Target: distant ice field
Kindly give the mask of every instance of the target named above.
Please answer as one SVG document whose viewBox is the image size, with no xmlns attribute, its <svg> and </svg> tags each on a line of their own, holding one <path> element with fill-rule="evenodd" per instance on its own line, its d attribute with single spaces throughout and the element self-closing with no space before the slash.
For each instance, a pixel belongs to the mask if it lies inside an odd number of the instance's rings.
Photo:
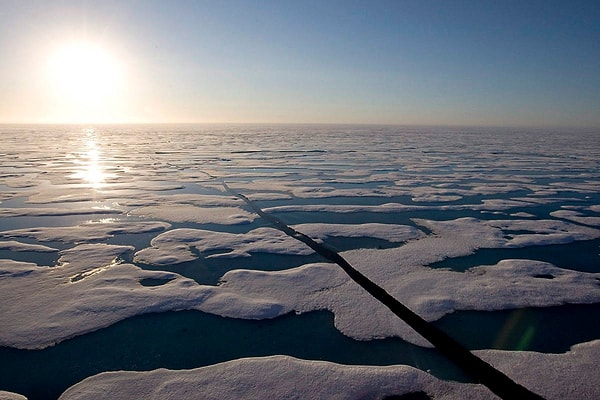
<svg viewBox="0 0 600 400">
<path fill-rule="evenodd" d="M 237 195 L 242 195 L 273 217 L 340 253 L 352 265 L 422 317 L 445 330 L 468 347 L 490 355 L 509 376 L 514 370 L 506 360 L 526 354 L 527 360 L 545 360 L 554 352 L 562 355 L 551 362 L 572 366 L 578 361 L 567 351 L 596 351 L 600 328 L 596 315 L 600 306 L 600 133 L 593 130 L 291 125 L 13 126 L 0 126 L 0 389 L 32 399 L 56 398 L 81 380 L 104 371 L 200 368 L 198 377 L 255 363 L 266 370 L 286 365 L 290 371 L 336 370 L 342 382 L 358 378 L 343 365 L 362 365 L 359 376 L 377 376 L 385 390 L 371 396 L 402 395 L 409 387 L 433 397 L 447 390 L 485 399 L 485 388 L 462 386 L 468 379 L 406 325 L 349 279 L 342 270 L 259 216 Z M 384 365 L 413 366 L 425 374 L 401 372 L 427 384 L 402 387 L 387 384 L 391 378 Z M 299 363 L 271 356 L 281 355 L 337 363 L 341 366 Z M 600 398 L 600 391 L 584 385 L 575 398 Z M 543 362 L 525 380 L 529 382 L 546 379 Z M 114 375 L 99 375 L 80 387 L 92 394 L 91 385 Z M 124 352 L 89 352 L 94 343 Z M 543 393 L 547 398 L 561 398 L 562 392 L 551 387 Z M 301 381 L 299 389 L 311 393 L 310 381 Z M 160 374 L 147 379 L 149 386 L 164 378 Z M 123 383 L 135 376 L 123 372 Z M 247 362 L 243 357 L 266 357 Z"/>
</svg>

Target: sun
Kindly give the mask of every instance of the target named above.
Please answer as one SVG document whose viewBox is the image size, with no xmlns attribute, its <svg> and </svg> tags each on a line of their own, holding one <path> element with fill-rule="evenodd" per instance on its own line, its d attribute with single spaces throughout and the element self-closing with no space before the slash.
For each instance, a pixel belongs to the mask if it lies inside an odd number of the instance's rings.
<svg viewBox="0 0 600 400">
<path fill-rule="evenodd" d="M 123 92 L 123 67 L 120 61 L 106 49 L 96 44 L 84 42 L 75 42 L 56 47 L 50 54 L 47 65 L 47 73 L 52 95 L 54 112 L 64 119 L 75 121 L 82 121 L 88 119 L 105 119 L 119 101 L 119 94 Z"/>
</svg>

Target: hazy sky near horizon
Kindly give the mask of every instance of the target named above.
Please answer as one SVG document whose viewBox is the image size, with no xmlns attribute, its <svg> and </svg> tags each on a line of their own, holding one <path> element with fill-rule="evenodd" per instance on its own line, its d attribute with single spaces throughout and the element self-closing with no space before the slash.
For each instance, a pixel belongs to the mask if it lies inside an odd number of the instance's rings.
<svg viewBox="0 0 600 400">
<path fill-rule="evenodd" d="M 245 1 L 163 1 L 143 0 L 70 1 L 0 0 L 0 122 L 268 122 L 589 126 L 600 127 L 600 1 L 563 0 L 521 1 L 454 0 L 442 1 L 263 0 Z M 77 50 L 63 50 L 75 42 Z"/>
</svg>

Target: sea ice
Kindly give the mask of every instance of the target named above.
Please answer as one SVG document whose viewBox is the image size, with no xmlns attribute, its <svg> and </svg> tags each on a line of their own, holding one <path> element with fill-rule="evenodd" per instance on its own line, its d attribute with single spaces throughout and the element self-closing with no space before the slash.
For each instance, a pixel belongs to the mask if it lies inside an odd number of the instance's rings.
<svg viewBox="0 0 600 400">
<path fill-rule="evenodd" d="M 77 226 L 57 227 L 41 227 L 10 230 L 0 232 L 0 237 L 11 238 L 31 238 L 40 241 L 57 241 L 69 243 L 83 243 L 97 241 L 107 239 L 119 234 L 130 234 L 160 232 L 171 226 L 167 222 L 147 221 L 134 222 L 128 221 L 103 221 L 101 222 L 88 222 Z"/>
<path fill-rule="evenodd" d="M 575 345 L 567 352 L 563 354 L 547 354 L 535 352 L 521 351 L 482 350 L 474 352 L 479 356 L 523 385 L 539 394 L 547 400 L 575 399 L 582 400 L 591 400 L 600 398 L 600 387 L 598 383 L 600 379 L 600 373 L 598 369 L 598 360 L 600 360 L 600 340 Z"/>
<path fill-rule="evenodd" d="M 447 221 L 414 219 L 415 227 L 376 224 L 348 225 L 302 224 L 294 227 L 320 240 L 330 236 L 367 236 L 404 244 L 388 250 L 362 249 L 341 253 L 359 270 L 429 321 L 456 310 L 495 310 L 518 307 L 599 302 L 598 275 L 562 269 L 535 260 L 508 260 L 459 272 L 431 268 L 427 265 L 449 258 L 468 255 L 481 248 L 506 248 L 565 243 L 599 238 L 597 216 L 583 211 L 600 212 L 596 197 L 600 189 L 596 131 L 574 140 L 563 132 L 543 132 L 543 144 L 538 133 L 489 130 L 332 127 L 305 128 L 255 127 L 230 128 L 168 127 L 104 127 L 100 135 L 67 127 L 35 129 L 20 127 L 5 129 L 0 167 L 0 201 L 20 207 L 23 201 L 33 208 L 1 208 L 0 217 L 65 216 L 128 213 L 175 222 L 249 223 L 257 217 L 241 208 L 242 201 L 226 192 L 223 182 L 255 201 L 274 200 L 265 211 L 277 214 L 294 211 L 344 213 L 350 223 L 354 212 L 387 214 L 425 211 L 428 215 L 486 212 L 485 219 L 463 218 Z M 129 257 L 133 247 L 93 244 L 119 234 L 157 234 L 150 247 L 136 253 L 133 261 L 161 266 L 203 257 L 242 257 L 252 253 L 310 254 L 313 250 L 273 229 L 263 228 L 240 234 L 171 228 L 166 222 L 139 222 L 125 218 L 67 227 L 41 227 L 1 231 L 0 237 L 80 244 L 61 251 L 57 266 L 43 266 L 11 260 L 0 260 L 0 345 L 22 348 L 41 348 L 142 313 L 195 309 L 234 318 L 273 318 L 286 313 L 328 309 L 335 314 L 335 326 L 348 336 L 358 339 L 398 336 L 426 346 L 426 342 L 360 288 L 334 264 L 316 263 L 282 271 L 232 270 L 224 275 L 219 286 L 200 285 L 175 273 L 144 270 L 121 260 Z M 488 392 L 479 387 L 438 381 L 424 373 L 403 367 L 351 367 L 274 357 L 266 359 L 241 360 L 193 371 L 103 374 L 83 382 L 64 396 L 92 393 L 92 385 L 107 381 L 107 386 L 135 393 L 164 393 L 190 388 L 195 393 L 213 393 L 220 398 L 261 395 L 260 389 L 273 393 L 329 398 L 337 394 L 367 398 L 422 390 L 436 398 L 486 398 Z M 576 346 L 566 355 L 480 351 L 480 355 L 548 398 L 598 398 L 598 342 Z M 90 149 L 96 150 L 105 176 L 99 186 L 86 180 Z M 50 247 L 7 240 L 0 245 L 11 250 L 55 251 Z M 585 208 L 554 211 L 551 219 L 536 221 L 533 213 L 575 202 Z M 416 202 L 444 202 L 448 204 L 402 204 L 404 195 Z M 518 220 L 486 220 L 506 212 Z M 165 281 L 159 286 L 142 286 L 145 278 Z M 37 145 L 22 139 L 33 132 Z M 115 208 L 94 209 L 97 204 L 113 204 Z M 242 260 L 231 260 L 233 266 L 244 267 Z"/>
<path fill-rule="evenodd" d="M 99 244 L 86 244 L 62 253 L 60 265 L 56 267 L 41 267 L 34 264 L 0 259 L 0 297 L 4 306 L 0 318 L 0 345 L 21 348 L 44 348 L 71 337 L 108 326 L 127 317 L 145 313 L 194 308 L 211 292 L 182 277 L 166 272 L 145 271 L 129 264 L 119 264 L 115 257 L 132 250 L 130 246 L 119 246 Z M 171 279 L 167 284 L 154 287 L 141 286 L 140 281 L 147 278 Z"/>
<path fill-rule="evenodd" d="M 6 305 L 1 317 L 0 345 L 26 348 L 43 347 L 141 313 L 186 309 L 196 309 L 228 317 L 251 319 L 273 318 L 291 311 L 331 310 L 335 315 L 335 325 L 344 335 L 363 340 L 397 335 L 416 344 L 429 345 L 405 324 L 353 282 L 333 264 L 311 264 L 283 271 L 232 270 L 225 274 L 219 286 L 204 286 L 175 274 L 142 270 L 134 265 L 120 264 L 116 257 L 132 250 L 131 246 L 117 246 L 85 244 L 61 252 L 59 267 L 49 268 L 7 260 L 0 261 L 0 301 Z M 496 310 L 521 307 L 558 305 L 568 303 L 592 303 L 600 301 L 598 282 L 600 275 L 561 269 L 543 262 L 527 260 L 504 260 L 496 265 L 472 268 L 464 273 L 426 267 L 431 263 L 447 258 L 466 255 L 481 247 L 522 246 L 518 232 L 507 238 L 503 229 L 535 229 L 545 233 L 524 242 L 543 243 L 593 237 L 597 230 L 560 221 L 490 221 L 462 218 L 450 221 L 415 220 L 433 231 L 430 235 L 409 241 L 400 247 L 382 250 L 372 249 L 353 250 L 341 253 L 351 264 L 426 319 L 432 321 L 456 310 Z M 200 252 L 208 251 L 210 256 L 244 256 L 251 252 L 264 252 L 290 254 L 311 254 L 311 248 L 273 228 L 259 228 L 244 234 L 221 233 L 196 229 L 177 229 L 165 232 L 154 238 L 151 246 L 136 253 L 134 261 L 161 265 L 184 261 L 197 256 L 189 250 L 193 246 Z M 139 284 L 144 278 L 172 279 L 159 287 L 145 287 Z"/>
<path fill-rule="evenodd" d="M 34 252 L 53 252 L 58 251 L 58 249 L 42 245 L 31 244 L 14 241 L 0 241 L 0 250 L 5 250 L 21 252 L 33 251 Z"/>
</svg>

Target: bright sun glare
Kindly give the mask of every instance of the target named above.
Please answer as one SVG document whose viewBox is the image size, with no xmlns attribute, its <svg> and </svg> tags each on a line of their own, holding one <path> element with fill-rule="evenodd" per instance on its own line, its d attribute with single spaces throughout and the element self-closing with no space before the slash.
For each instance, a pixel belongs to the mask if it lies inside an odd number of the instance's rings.
<svg viewBox="0 0 600 400">
<path fill-rule="evenodd" d="M 48 76 L 52 89 L 56 112 L 62 119 L 79 120 L 105 118 L 110 112 L 117 100 L 118 94 L 123 91 L 122 66 L 118 59 L 105 49 L 101 47 L 90 43 L 73 43 L 58 47 L 50 56 L 48 63 Z"/>
</svg>

